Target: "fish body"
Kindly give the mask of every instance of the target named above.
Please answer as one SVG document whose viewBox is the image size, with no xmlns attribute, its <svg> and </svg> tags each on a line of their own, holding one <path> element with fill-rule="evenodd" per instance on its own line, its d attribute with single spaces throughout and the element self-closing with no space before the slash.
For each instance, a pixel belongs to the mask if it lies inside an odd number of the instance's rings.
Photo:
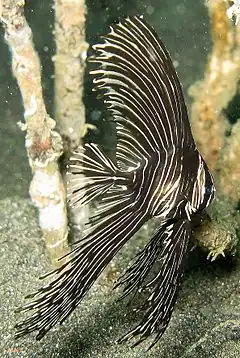
<svg viewBox="0 0 240 358">
<path fill-rule="evenodd" d="M 169 322 L 176 299 L 191 236 L 191 219 L 194 214 L 206 208 L 213 199 L 215 190 L 213 179 L 194 142 L 180 83 L 170 57 L 165 47 L 153 29 L 141 17 L 135 16 L 126 19 L 111 27 L 110 33 L 103 37 L 104 42 L 94 46 L 95 54 L 90 60 L 96 66 L 91 72 L 94 76 L 95 90 L 102 95 L 105 104 L 116 126 L 117 145 L 115 159 L 110 159 L 97 144 L 89 143 L 79 147 L 73 154 L 68 165 L 68 193 L 69 203 L 72 208 L 84 205 L 96 200 L 98 204 L 84 235 L 83 239 L 77 242 L 68 260 L 62 266 L 54 271 L 56 275 L 50 284 L 30 296 L 35 298 L 20 310 L 37 310 L 34 315 L 17 325 L 17 337 L 38 330 L 37 339 L 41 339 L 57 322 L 62 323 L 77 306 L 104 269 L 126 242 L 151 218 L 158 218 L 159 228 L 136 258 L 135 262 L 120 279 L 118 285 L 124 285 L 123 296 L 148 289 L 149 295 L 143 307 L 142 321 L 119 341 L 123 341 L 136 336 L 140 337 L 137 344 L 155 332 L 155 337 L 151 346 L 157 342 L 164 332 Z M 156 276 L 151 276 L 151 268 L 158 259 L 160 265 Z"/>
</svg>

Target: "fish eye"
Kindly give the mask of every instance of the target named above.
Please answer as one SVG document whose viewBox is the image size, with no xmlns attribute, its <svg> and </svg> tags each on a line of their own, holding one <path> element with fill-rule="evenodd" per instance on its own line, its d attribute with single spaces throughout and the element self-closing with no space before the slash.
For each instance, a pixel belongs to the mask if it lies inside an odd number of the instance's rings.
<svg viewBox="0 0 240 358">
<path fill-rule="evenodd" d="M 210 195 L 211 195 L 213 191 L 213 187 L 211 186 L 207 186 L 205 189 L 205 194 Z"/>
<path fill-rule="evenodd" d="M 212 201 L 214 197 L 214 185 L 209 185 L 205 187 L 204 200 L 202 204 L 202 207 L 205 208 L 209 206 Z"/>
</svg>

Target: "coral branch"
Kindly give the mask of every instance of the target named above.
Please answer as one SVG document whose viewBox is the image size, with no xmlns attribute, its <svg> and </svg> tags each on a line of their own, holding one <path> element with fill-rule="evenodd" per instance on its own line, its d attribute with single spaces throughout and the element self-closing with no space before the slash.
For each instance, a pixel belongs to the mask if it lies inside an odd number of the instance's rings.
<svg viewBox="0 0 240 358">
<path fill-rule="evenodd" d="M 220 189 L 226 196 L 230 197 L 235 207 L 240 199 L 240 159 L 239 161 L 240 155 L 240 119 L 238 122 L 233 126 L 231 134 L 226 140 L 225 146 L 221 153 L 221 157 L 218 163 L 217 170 L 219 181 L 219 185 Z"/>
<path fill-rule="evenodd" d="M 62 152 L 62 143 L 61 138 L 58 133 L 53 130 L 55 126 L 55 121 L 47 115 L 42 93 L 40 63 L 32 42 L 32 32 L 25 19 L 24 14 L 24 0 L 3 0 L 2 5 L 2 14 L 1 19 L 5 29 L 5 38 L 12 53 L 12 65 L 13 73 L 17 80 L 21 93 L 25 110 L 24 115 L 26 123 L 21 125 L 22 129 L 26 129 L 26 147 L 31 168 L 33 173 L 33 177 L 30 189 L 30 194 L 33 201 L 39 210 L 40 225 L 45 239 L 47 248 L 50 252 L 53 262 L 56 262 L 56 258 L 67 252 L 67 234 L 68 236 L 65 190 L 59 170 L 57 161 Z"/>
<path fill-rule="evenodd" d="M 190 90 L 190 94 L 193 96 L 194 100 L 191 111 L 192 125 L 197 143 L 204 157 L 213 172 L 215 169 L 215 178 L 217 186 L 217 192 L 218 196 L 214 203 L 208 211 L 209 216 L 205 216 L 203 223 L 196 233 L 196 237 L 199 245 L 205 248 L 209 251 L 209 257 L 215 259 L 219 254 L 234 253 L 238 240 L 237 232 L 239 227 L 239 219 L 236 210 L 236 205 L 240 197 L 240 167 L 239 163 L 240 147 L 240 123 L 238 122 L 231 128 L 230 124 L 224 112 L 236 92 L 240 75 L 240 26 L 236 26 L 228 17 L 228 3 L 221 0 L 210 0 L 206 2 L 212 22 L 212 29 L 213 49 L 208 62 L 204 80 L 200 83 L 195 84 Z M 231 135 L 226 138 L 226 129 L 231 129 Z"/>
<path fill-rule="evenodd" d="M 55 62 L 55 110 L 57 126 L 64 141 L 64 151 L 70 151 L 76 148 L 79 144 L 84 131 L 85 121 L 85 108 L 83 102 L 83 86 L 85 65 L 85 61 L 87 53 L 88 45 L 85 40 L 85 0 L 55 0 L 55 33 L 57 52 L 54 58 Z"/>
<path fill-rule="evenodd" d="M 226 129 L 228 129 L 228 121 L 224 114 L 224 110 L 236 92 L 240 73 L 240 49 L 238 39 L 240 28 L 235 26 L 229 19 L 227 15 L 228 4 L 222 0 L 208 0 L 207 4 L 212 24 L 212 29 L 213 49 L 208 62 L 204 80 L 191 87 L 190 92 L 194 100 L 191 111 L 192 126 L 197 143 L 200 150 L 207 162 L 211 170 L 214 170 L 220 154 L 220 150 L 224 146 Z"/>
</svg>

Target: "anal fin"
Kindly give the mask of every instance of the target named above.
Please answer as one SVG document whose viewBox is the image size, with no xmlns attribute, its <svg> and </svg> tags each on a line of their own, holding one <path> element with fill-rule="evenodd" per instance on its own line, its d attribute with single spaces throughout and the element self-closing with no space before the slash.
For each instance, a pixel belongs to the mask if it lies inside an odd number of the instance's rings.
<svg viewBox="0 0 240 358">
<path fill-rule="evenodd" d="M 164 227 L 157 232 L 143 251 L 139 256 L 136 262 L 127 272 L 126 278 L 122 281 L 126 286 L 126 293 L 130 293 L 137 286 L 144 290 L 149 289 L 150 293 L 145 304 L 140 308 L 144 312 L 144 316 L 140 324 L 119 340 L 120 343 L 136 336 L 141 336 L 135 345 L 141 342 L 155 332 L 156 336 L 149 349 L 159 340 L 166 329 L 170 320 L 177 297 L 183 271 L 185 259 L 187 255 L 188 244 L 191 234 L 191 228 L 189 220 L 179 220 Z M 147 283 L 143 285 L 143 281 L 148 275 L 155 259 L 160 259 L 161 264 L 159 272 L 151 279 Z M 138 275 L 142 270 L 144 265 L 145 268 L 144 275 Z"/>
</svg>

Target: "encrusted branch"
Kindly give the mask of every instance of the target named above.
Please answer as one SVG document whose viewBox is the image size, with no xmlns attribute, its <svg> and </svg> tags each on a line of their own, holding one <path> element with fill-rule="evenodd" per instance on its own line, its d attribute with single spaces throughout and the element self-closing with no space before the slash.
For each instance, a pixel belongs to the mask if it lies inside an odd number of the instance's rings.
<svg viewBox="0 0 240 358">
<path fill-rule="evenodd" d="M 60 135 L 54 130 L 55 122 L 47 113 L 43 99 L 41 81 L 41 75 L 39 59 L 34 48 L 32 40 L 32 32 L 26 21 L 24 14 L 24 0 L 2 0 L 1 4 L 2 8 L 1 20 L 5 29 L 5 39 L 8 44 L 12 54 L 12 67 L 13 73 L 17 80 L 21 93 L 25 111 L 24 114 L 25 120 L 25 124 L 21 124 L 22 129 L 26 131 L 26 147 L 31 168 L 33 173 L 33 177 L 30 189 L 30 194 L 33 201 L 39 210 L 39 221 L 46 243 L 47 248 L 54 263 L 56 263 L 56 258 L 68 252 L 67 239 L 68 233 L 67 222 L 66 199 L 65 190 L 58 165 L 58 159 L 62 153 L 62 141 Z"/>
<path fill-rule="evenodd" d="M 219 180 L 219 188 L 225 195 L 231 199 L 232 203 L 236 206 L 240 199 L 240 118 L 232 129 L 230 136 L 226 138 L 226 142 L 224 147 L 221 152 L 221 156 L 217 168 L 217 172 Z"/>
<path fill-rule="evenodd" d="M 85 0 L 55 0 L 55 28 L 56 54 L 53 59 L 55 64 L 55 116 L 58 129 L 63 139 L 64 153 L 68 154 L 79 146 L 88 126 L 85 122 L 85 107 L 83 102 L 84 84 L 84 76 L 88 45 L 85 39 L 85 19 L 86 9 Z M 87 220 L 88 214 L 88 207 L 82 207 L 71 211 L 71 221 L 81 229 L 83 224 Z"/>
<path fill-rule="evenodd" d="M 207 64 L 204 80 L 196 84 L 190 88 L 190 94 L 193 98 L 193 103 L 191 113 L 192 126 L 197 143 L 200 150 L 207 162 L 211 170 L 214 170 L 217 162 L 220 156 L 220 152 L 224 145 L 226 130 L 229 129 L 229 124 L 225 115 L 224 110 L 235 95 L 240 74 L 240 41 L 239 43 L 240 26 L 236 26 L 227 16 L 228 3 L 222 0 L 208 0 L 206 4 L 208 8 L 212 26 L 212 30 L 213 48 Z"/>
<path fill-rule="evenodd" d="M 76 148 L 80 143 L 81 138 L 84 134 L 85 122 L 85 108 L 83 102 L 83 85 L 84 79 L 85 61 L 87 54 L 88 45 L 85 40 L 85 15 L 86 9 L 85 4 L 85 0 L 55 0 L 55 35 L 57 51 L 54 58 L 55 64 L 55 114 L 58 128 L 64 142 L 64 151 L 70 151 Z"/>
<path fill-rule="evenodd" d="M 191 117 L 194 134 L 199 148 L 215 177 L 217 189 L 217 198 L 208 211 L 209 215 L 205 216 L 202 224 L 198 229 L 196 235 L 199 245 L 207 249 L 211 258 L 215 259 L 219 254 L 234 253 L 238 240 L 239 219 L 236 205 L 240 198 L 240 121 L 231 126 L 224 111 L 236 93 L 240 76 L 240 26 L 229 19 L 229 2 L 221 0 L 208 0 L 206 4 L 208 8 L 212 26 L 213 49 L 208 62 L 204 80 L 191 87 L 190 92 L 194 99 L 191 111 Z M 226 136 L 227 129 L 230 135 Z"/>
</svg>

